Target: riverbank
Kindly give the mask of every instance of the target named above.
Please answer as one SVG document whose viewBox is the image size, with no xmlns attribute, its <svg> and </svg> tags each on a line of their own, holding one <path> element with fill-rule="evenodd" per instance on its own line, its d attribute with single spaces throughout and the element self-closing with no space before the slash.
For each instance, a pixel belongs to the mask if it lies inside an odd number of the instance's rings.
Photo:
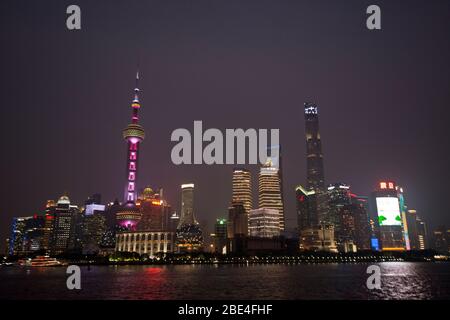
<svg viewBox="0 0 450 320">
<path fill-rule="evenodd" d="M 450 257 L 446 255 L 437 254 L 433 252 L 377 252 L 343 253 L 313 252 L 304 253 L 292 256 L 286 255 L 235 256 L 206 253 L 172 254 L 159 255 L 152 257 L 135 253 L 115 253 L 107 256 L 89 255 L 79 255 L 61 256 L 55 257 L 64 264 L 91 265 L 175 265 L 198 264 L 302 264 L 345 263 L 369 263 L 392 262 L 446 262 L 450 261 Z M 3 265 L 17 264 L 17 260 L 10 259 L 4 261 Z"/>
</svg>

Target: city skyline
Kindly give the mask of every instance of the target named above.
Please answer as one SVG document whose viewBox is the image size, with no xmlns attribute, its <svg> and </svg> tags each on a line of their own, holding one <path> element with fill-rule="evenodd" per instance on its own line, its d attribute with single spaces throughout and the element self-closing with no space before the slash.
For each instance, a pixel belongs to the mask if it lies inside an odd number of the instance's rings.
<svg viewBox="0 0 450 320">
<path fill-rule="evenodd" d="M 163 57 L 170 50 L 162 44 L 152 49 L 146 35 L 138 33 L 139 41 L 124 40 L 130 52 L 141 51 L 140 66 L 144 96 L 143 124 L 150 137 L 145 143 L 141 156 L 140 188 L 150 185 L 164 188 L 166 197 L 175 208 L 179 208 L 179 185 L 192 181 L 196 186 L 196 216 L 199 222 L 209 219 L 209 230 L 218 217 L 226 216 L 231 196 L 233 166 L 175 166 L 170 163 L 170 132 L 176 128 L 187 127 L 196 119 L 205 119 L 209 126 L 220 128 L 236 127 L 249 128 L 280 127 L 280 143 L 283 147 L 284 201 L 288 228 L 295 225 L 295 185 L 306 183 L 304 154 L 303 102 L 314 100 L 321 110 L 321 134 L 325 161 L 326 184 L 341 181 L 350 185 L 358 195 L 369 195 L 380 180 L 391 179 L 403 186 L 409 207 L 417 210 L 432 229 L 441 224 L 450 224 L 442 202 L 448 154 L 444 123 L 449 98 L 445 84 L 448 62 L 444 58 L 450 52 L 448 44 L 443 44 L 433 63 L 427 60 L 426 66 L 416 65 L 415 79 L 409 79 L 406 69 L 425 53 L 410 45 L 410 37 L 402 42 L 387 33 L 388 43 L 362 29 L 356 33 L 362 44 L 348 47 L 353 52 L 360 52 L 363 60 L 355 68 L 342 56 L 331 58 L 318 57 L 316 62 L 310 58 L 334 35 L 349 46 L 347 25 L 325 33 L 328 37 L 318 45 L 307 45 L 290 33 L 274 48 L 264 47 L 265 56 L 245 45 L 244 40 L 254 39 L 251 45 L 258 47 L 286 31 L 278 14 L 274 18 L 280 28 L 268 34 L 262 18 L 270 13 L 265 11 L 248 21 L 238 15 L 236 24 L 248 28 L 222 56 L 223 45 L 207 33 L 196 35 L 188 32 L 184 34 L 201 48 L 212 46 L 209 55 L 198 53 L 193 46 L 182 48 L 186 60 L 174 60 L 173 56 Z M 57 54 L 67 55 L 74 65 L 67 65 L 61 60 L 49 58 L 56 66 L 45 73 L 40 66 L 29 67 L 37 61 L 24 54 L 18 56 L 19 66 L 6 66 L 10 53 L 3 53 L 2 104 L 22 107 L 2 108 L 2 124 L 6 132 L 21 124 L 22 131 L 16 139 L 7 139 L 5 149 L 14 151 L 10 158 L 2 160 L 2 175 L 9 184 L 3 191 L 1 239 L 7 238 L 13 216 L 28 216 L 43 211 L 48 199 L 57 200 L 66 190 L 73 203 L 80 204 L 92 193 L 101 193 L 105 202 L 120 198 L 123 182 L 123 146 L 118 129 L 123 127 L 129 104 L 129 90 L 136 62 L 132 52 L 119 66 L 114 62 L 124 52 L 108 36 L 103 46 L 93 46 L 93 58 L 71 52 L 75 48 L 92 48 L 86 34 L 73 35 L 57 30 L 50 33 L 69 48 L 55 47 Z M 8 39 L 25 52 L 33 46 L 44 50 L 45 41 L 22 44 L 16 42 L 26 36 L 46 35 L 46 28 L 33 31 L 21 30 L 17 40 Z M 166 34 L 174 45 L 178 39 L 172 32 L 160 28 L 158 33 L 149 28 L 149 32 L 156 40 Z M 203 26 L 212 25 L 226 43 L 231 34 L 209 21 L 201 20 L 198 24 Z M 320 62 L 328 62 L 333 70 L 332 80 L 326 80 L 327 71 L 320 67 Z M 86 32 L 100 32 L 87 15 Z M 424 25 L 438 37 L 444 35 L 437 25 Z M 378 55 L 383 47 L 391 47 L 389 59 Z M 347 67 L 350 71 L 341 86 L 338 76 Z M 394 75 L 387 67 L 394 65 L 402 71 L 403 75 Z M 403 61 L 403 51 L 413 48 L 412 57 Z M 212 193 L 208 184 L 209 180 L 221 182 Z M 346 21 L 358 23 L 352 8 Z M 209 88 L 211 93 L 204 95 L 196 90 L 199 86 Z M 419 81 L 420 77 L 438 79 L 429 84 Z M 248 166 L 256 182 L 257 166 Z M 43 26 L 51 27 L 58 23 L 50 18 Z M 380 63 L 386 71 L 378 73 L 374 67 Z M 429 121 L 424 123 L 422 114 L 428 110 Z M 385 5 L 394 11 L 401 9 L 397 5 Z M 427 48 L 428 39 L 420 38 L 420 43 Z M 276 75 L 282 75 L 281 85 L 276 84 Z M 225 101 L 219 101 L 214 97 L 226 94 Z M 112 20 L 104 18 L 107 25 L 113 29 Z M 287 58 L 289 67 L 280 62 L 280 58 Z M 113 56 L 107 57 L 104 52 L 110 48 Z M 439 147 L 444 148 L 438 155 L 432 152 Z M 202 67 L 202 58 L 212 71 Z M 190 12 L 189 19 L 194 19 L 198 13 Z M 265 117 L 261 111 L 276 113 Z M 142 22 L 139 27 L 146 30 L 148 25 Z M 123 34 L 133 34 L 129 26 Z M 250 29 L 253 22 L 261 29 Z M 332 17 L 329 26 L 339 21 Z M 298 17 L 290 16 L 289 21 L 294 22 Z M 158 27 L 161 20 L 151 20 Z M 289 54 L 291 45 L 296 56 Z M 253 184 L 253 200 L 257 193 Z M 50 64 L 44 58 L 43 67 Z M 375 95 L 370 88 L 378 88 Z M 320 7 L 307 9 L 319 11 Z M 27 201 L 22 201 L 24 191 Z"/>
</svg>

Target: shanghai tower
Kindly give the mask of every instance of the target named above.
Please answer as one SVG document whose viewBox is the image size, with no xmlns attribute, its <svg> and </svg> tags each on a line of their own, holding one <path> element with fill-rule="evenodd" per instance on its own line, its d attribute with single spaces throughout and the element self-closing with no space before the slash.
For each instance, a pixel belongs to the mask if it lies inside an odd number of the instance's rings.
<svg viewBox="0 0 450 320">
<path fill-rule="evenodd" d="M 136 206 L 135 203 L 137 196 L 137 185 L 136 185 L 138 169 L 138 160 L 140 143 L 145 139 L 145 133 L 143 127 L 137 122 L 139 121 L 138 112 L 140 108 L 139 94 L 140 90 L 138 84 L 139 78 L 139 74 L 137 71 L 136 78 L 136 85 L 134 91 L 134 97 L 131 105 L 132 111 L 131 118 L 131 122 L 122 132 L 124 138 L 127 143 L 126 174 L 126 182 L 124 192 L 124 200 L 122 208 L 116 215 L 117 224 L 122 227 L 129 230 L 134 230 L 142 215 L 140 211 Z"/>
<path fill-rule="evenodd" d="M 323 158 L 320 134 L 319 131 L 319 126 L 318 109 L 315 103 L 305 102 L 304 105 L 305 129 L 306 139 L 307 167 L 307 188 L 310 190 L 323 190 L 325 186 L 324 179 L 324 173 Z"/>
</svg>

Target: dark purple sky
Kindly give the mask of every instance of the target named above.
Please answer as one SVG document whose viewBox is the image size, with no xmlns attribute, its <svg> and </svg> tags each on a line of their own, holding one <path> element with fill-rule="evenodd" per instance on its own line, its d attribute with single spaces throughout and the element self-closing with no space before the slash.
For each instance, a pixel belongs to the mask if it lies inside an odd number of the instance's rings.
<svg viewBox="0 0 450 320">
<path fill-rule="evenodd" d="M 2 133 L 0 224 L 0 239 L 7 238 L 12 217 L 37 213 L 47 199 L 56 199 L 66 190 L 73 202 L 80 204 L 90 194 L 100 192 L 107 201 L 122 197 L 125 175 L 125 145 L 120 132 L 128 124 L 136 64 L 140 64 L 142 97 L 141 122 L 148 135 L 141 148 L 140 184 L 164 188 L 167 198 L 176 208 L 180 204 L 180 183 L 192 182 L 196 183 L 196 214 L 199 221 L 212 223 L 217 217 L 226 215 L 231 193 L 231 166 L 174 166 L 170 159 L 170 133 L 177 128 L 192 128 L 194 120 L 202 120 L 206 128 L 279 128 L 283 150 L 286 209 L 289 227 L 296 226 L 294 185 L 305 182 L 305 144 L 302 108 L 304 100 L 312 100 L 318 103 L 327 183 L 341 181 L 350 184 L 356 194 L 367 195 L 381 178 L 393 179 L 405 188 L 408 207 L 415 208 L 431 227 L 450 222 L 447 198 L 449 177 L 450 39 L 450 1 L 223 1 L 91 1 L 1 1 L 0 117 Z M 82 30 L 74 32 L 65 28 L 66 6 L 77 3 L 82 9 Z M 367 6 L 376 3 L 382 8 L 382 31 L 368 31 L 365 24 Z M 257 167 L 253 167 L 255 183 Z"/>
</svg>

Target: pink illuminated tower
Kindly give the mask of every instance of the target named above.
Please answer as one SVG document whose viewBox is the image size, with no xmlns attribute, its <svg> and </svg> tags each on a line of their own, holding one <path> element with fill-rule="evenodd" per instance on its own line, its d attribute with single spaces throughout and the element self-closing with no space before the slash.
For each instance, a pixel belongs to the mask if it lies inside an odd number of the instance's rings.
<svg viewBox="0 0 450 320">
<path fill-rule="evenodd" d="M 123 131 L 123 137 L 127 142 L 126 178 L 126 183 L 124 193 L 124 200 L 122 208 L 116 215 L 116 218 L 118 225 L 129 230 L 134 230 L 142 215 L 135 203 L 137 196 L 136 186 L 140 143 L 145 139 L 145 133 L 143 127 L 138 123 L 139 119 L 138 114 L 140 107 L 138 82 L 139 80 L 139 72 L 136 73 L 136 86 L 134 90 L 134 98 L 131 105 L 132 109 L 132 115 L 131 122 Z"/>
</svg>

